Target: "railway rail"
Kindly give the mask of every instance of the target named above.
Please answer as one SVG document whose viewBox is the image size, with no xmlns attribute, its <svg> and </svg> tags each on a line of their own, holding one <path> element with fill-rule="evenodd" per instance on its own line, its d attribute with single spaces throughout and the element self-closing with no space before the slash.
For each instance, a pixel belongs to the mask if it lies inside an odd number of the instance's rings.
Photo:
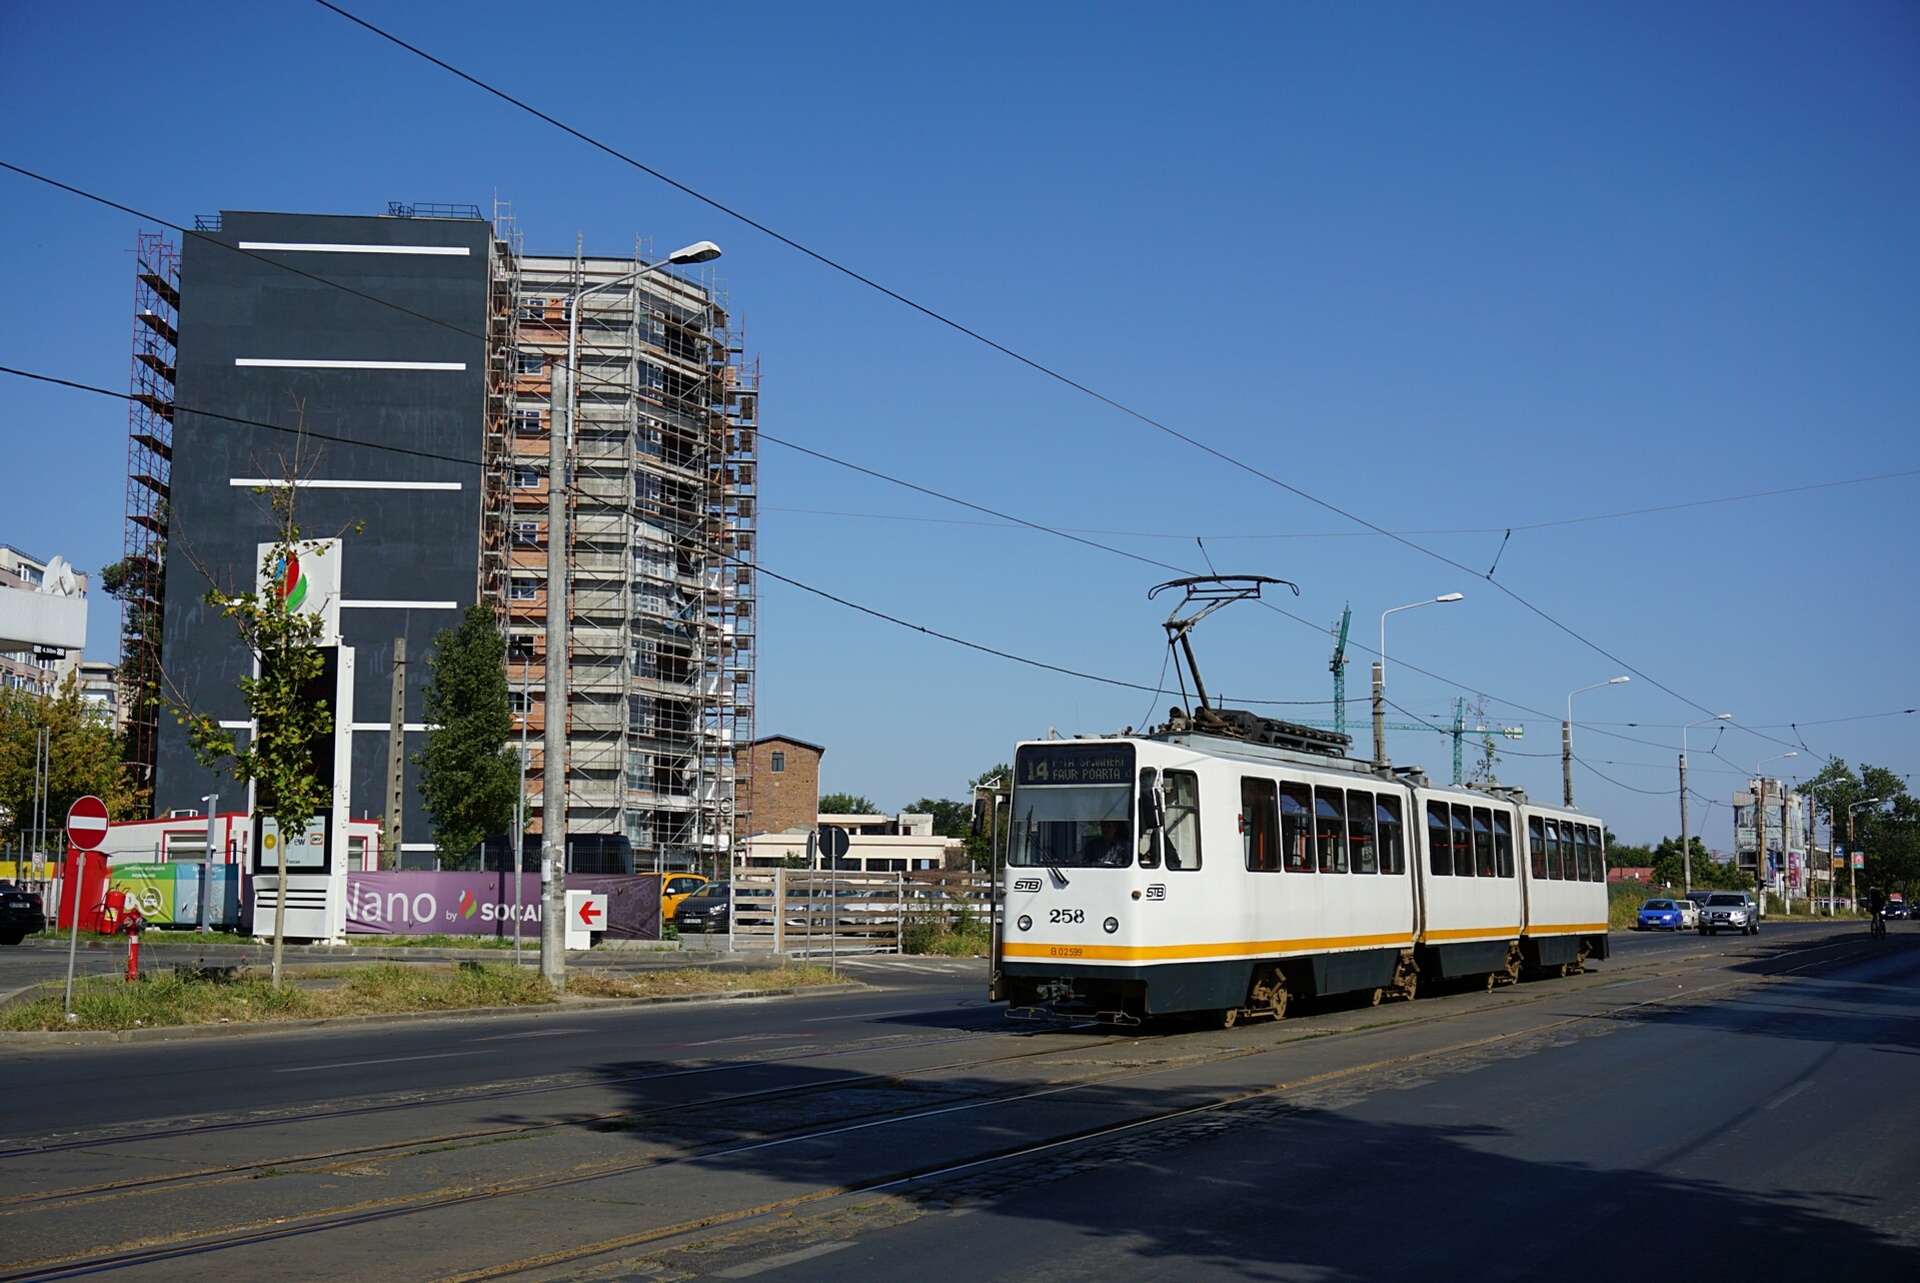
<svg viewBox="0 0 1920 1283">
<path fill-rule="evenodd" d="M 710 1143 L 672 1144 L 644 1155 L 296 1212 L 270 1220 L 200 1228 L 15 1262 L 0 1280 L 72 1278 L 201 1256 L 578 1186 L 704 1161 L 718 1161 L 781 1147 L 827 1143 L 859 1133 L 1029 1102 L 1280 1051 L 1295 1043 L 1363 1040 L 1396 1031 L 1427 1027 L 1676 976 L 1754 967 L 1704 988 L 1523 1024 L 1520 1028 L 1355 1064 L 1024 1140 L 978 1152 L 948 1155 L 749 1207 L 734 1208 L 448 1276 L 459 1281 L 495 1278 L 606 1255 L 852 1196 L 923 1186 L 972 1172 L 1275 1097 L 1413 1061 L 1442 1059 L 1526 1036 L 1754 985 L 1859 953 L 1862 941 L 1849 937 L 1734 957 L 1697 955 L 1612 969 L 1602 985 L 1543 984 L 1505 992 L 1503 1002 L 1358 1012 L 1363 1022 L 1339 1028 L 1264 1026 L 1283 1035 L 1249 1046 L 1245 1027 L 1203 1043 L 1167 1040 L 1156 1049 L 1182 1052 L 1142 1064 L 1080 1066 L 1046 1061 L 1123 1039 L 1066 1030 L 878 1040 L 768 1057 L 563 1083 L 522 1084 L 459 1096 L 364 1105 L 331 1113 L 310 1111 L 256 1124 L 295 1124 L 374 1110 L 441 1106 L 794 1063 L 1012 1037 L 1021 1050 L 877 1073 L 836 1074 L 818 1082 L 711 1095 L 636 1109 L 590 1111 L 531 1124 L 438 1132 L 375 1146 L 357 1146 L 19 1196 L 0 1204 L 0 1216 L 99 1205 L 133 1197 L 209 1189 L 271 1166 L 338 1164 L 376 1154 L 383 1159 L 506 1135 L 643 1121 L 649 1117 L 817 1097 L 859 1086 L 928 1079 L 1026 1062 L 1050 1074 L 1039 1081 L 968 1086 L 921 1109 L 854 1110 L 788 1129 L 747 1130 Z M 233 1129 L 232 1122 L 111 1136 L 62 1139 L 52 1146 L 15 1148 L 15 1153 L 47 1153 Z"/>
</svg>

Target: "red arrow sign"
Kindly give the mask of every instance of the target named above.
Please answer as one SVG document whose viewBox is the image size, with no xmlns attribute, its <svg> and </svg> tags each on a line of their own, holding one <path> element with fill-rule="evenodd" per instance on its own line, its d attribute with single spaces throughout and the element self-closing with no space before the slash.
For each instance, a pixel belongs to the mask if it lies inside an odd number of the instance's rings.
<svg viewBox="0 0 1920 1283">
<path fill-rule="evenodd" d="M 589 898 L 581 902 L 577 915 L 583 926 L 591 929 L 598 925 L 596 920 L 603 912 L 601 906 L 595 903 L 593 899 Z"/>
<path fill-rule="evenodd" d="M 88 795 L 77 799 L 70 809 L 66 823 L 67 842 L 74 848 L 85 851 L 98 850 L 109 830 L 109 814 L 105 804 L 99 797 Z"/>
</svg>

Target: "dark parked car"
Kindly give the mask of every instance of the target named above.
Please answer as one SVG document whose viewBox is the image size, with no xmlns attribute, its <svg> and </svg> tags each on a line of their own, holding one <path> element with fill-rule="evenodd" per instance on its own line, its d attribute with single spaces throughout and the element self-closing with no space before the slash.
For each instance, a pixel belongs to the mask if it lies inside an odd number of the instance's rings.
<svg viewBox="0 0 1920 1283">
<path fill-rule="evenodd" d="M 681 901 L 673 915 L 673 924 L 681 933 L 726 931 L 729 926 L 731 902 L 729 885 L 725 883 L 708 883 L 695 893 Z"/>
<path fill-rule="evenodd" d="M 1888 920 L 1910 920 L 1911 912 L 1905 901 L 1889 901 L 1883 909 L 1883 917 Z"/>
<path fill-rule="evenodd" d="M 0 944 L 17 945 L 28 935 L 43 931 L 47 925 L 42 900 L 38 894 L 24 890 L 7 881 L 0 880 Z"/>
</svg>

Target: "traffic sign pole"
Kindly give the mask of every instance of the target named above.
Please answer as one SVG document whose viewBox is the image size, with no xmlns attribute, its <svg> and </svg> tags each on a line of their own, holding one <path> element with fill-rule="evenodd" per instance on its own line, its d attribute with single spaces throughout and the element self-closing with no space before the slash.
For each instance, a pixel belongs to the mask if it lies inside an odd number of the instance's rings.
<svg viewBox="0 0 1920 1283">
<path fill-rule="evenodd" d="M 77 955 L 77 939 L 80 915 L 81 888 L 84 880 L 84 852 L 97 850 L 104 841 L 110 826 L 109 812 L 100 798 L 87 794 L 74 802 L 67 817 L 65 835 L 68 848 L 70 887 L 72 896 L 70 946 L 64 996 L 64 1014 L 69 1023 L 75 1019 L 72 1008 L 73 981 Z"/>
</svg>

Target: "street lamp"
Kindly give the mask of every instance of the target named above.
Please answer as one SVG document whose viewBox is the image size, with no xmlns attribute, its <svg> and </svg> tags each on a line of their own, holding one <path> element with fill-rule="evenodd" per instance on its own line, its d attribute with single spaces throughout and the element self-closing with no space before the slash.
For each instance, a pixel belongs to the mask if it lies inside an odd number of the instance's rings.
<svg viewBox="0 0 1920 1283">
<path fill-rule="evenodd" d="M 1687 732 L 1694 727 L 1731 719 L 1732 713 L 1724 713 L 1683 725 L 1682 730 L 1683 743 L 1679 761 L 1680 817 L 1681 846 L 1683 859 L 1683 892 L 1691 893 L 1691 872 L 1687 772 L 1688 761 L 1687 748 Z"/>
<path fill-rule="evenodd" d="M 1756 766 L 1753 773 L 1759 782 L 1759 790 L 1756 796 L 1754 816 L 1754 825 L 1756 849 L 1756 897 L 1759 902 L 1759 911 L 1764 911 L 1765 880 L 1766 874 L 1766 848 L 1765 817 L 1767 793 L 1767 782 L 1759 769 L 1771 761 L 1797 757 L 1797 751 L 1789 751 L 1761 760 Z M 1783 856 L 1786 839 L 1784 803 L 1783 797 Z"/>
<path fill-rule="evenodd" d="M 1574 695 L 1608 686 L 1630 682 L 1629 676 L 1621 675 L 1603 682 L 1579 688 L 1569 693 L 1567 697 L 1567 716 L 1562 726 L 1563 766 L 1563 804 L 1570 808 L 1574 805 L 1571 769 L 1572 727 L 1572 700 Z"/>
<path fill-rule="evenodd" d="M 1385 629 L 1387 615 L 1432 604 L 1446 604 L 1461 601 L 1465 595 L 1456 591 L 1433 598 L 1390 609 L 1381 613 L 1380 620 L 1378 657 L 1372 666 L 1372 709 L 1374 760 L 1376 768 L 1384 769 L 1387 764 L 1384 742 L 1384 665 L 1386 656 Z"/>
<path fill-rule="evenodd" d="M 565 887 L 567 811 L 567 754 L 570 617 L 567 583 L 567 456 L 573 433 L 578 390 L 577 365 L 580 305 L 585 298 L 667 267 L 708 262 L 721 256 L 721 249 L 711 241 L 700 241 L 674 252 L 662 261 L 570 294 L 564 301 L 569 321 L 567 356 L 565 367 L 564 423 L 550 426 L 546 634 L 546 712 L 543 742 L 541 973 L 556 989 L 565 987 Z"/>
<path fill-rule="evenodd" d="M 1877 797 L 1868 799 L 1849 807 L 1847 812 L 1848 826 L 1847 860 L 1849 872 L 1849 888 L 1850 910 L 1857 910 L 1857 889 L 1853 855 L 1855 843 L 1855 815 L 1861 810 L 1878 805 L 1886 799 Z"/>
</svg>

